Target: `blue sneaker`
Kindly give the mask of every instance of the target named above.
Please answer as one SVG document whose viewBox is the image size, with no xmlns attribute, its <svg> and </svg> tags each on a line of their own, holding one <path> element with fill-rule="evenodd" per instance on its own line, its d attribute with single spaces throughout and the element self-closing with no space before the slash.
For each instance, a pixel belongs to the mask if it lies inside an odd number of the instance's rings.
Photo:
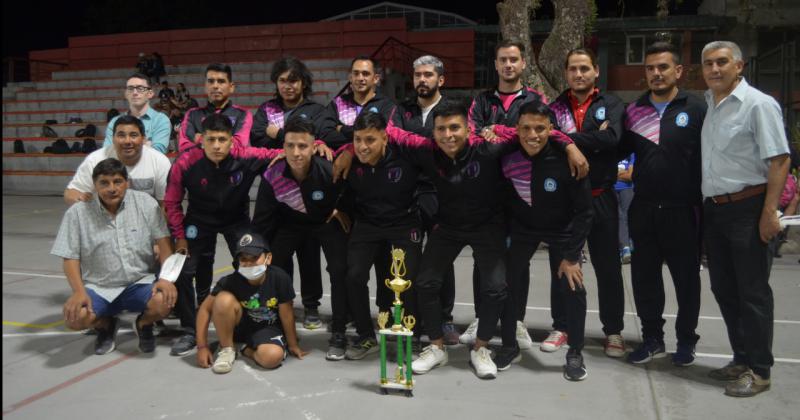
<svg viewBox="0 0 800 420">
<path fill-rule="evenodd" d="M 630 353 L 627 357 L 628 362 L 636 364 L 641 364 L 646 363 L 656 358 L 662 358 L 667 356 L 663 340 L 651 339 L 646 339 L 637 349 Z"/>
<path fill-rule="evenodd" d="M 632 253 L 630 247 L 624 247 L 620 253 L 620 257 L 622 265 L 623 264 L 629 264 L 631 261 L 632 256 L 631 258 Z"/>
<path fill-rule="evenodd" d="M 672 354 L 672 363 L 676 366 L 684 367 L 694 364 L 695 358 L 694 345 L 683 344 L 679 343 L 677 347 L 676 352 Z"/>
</svg>

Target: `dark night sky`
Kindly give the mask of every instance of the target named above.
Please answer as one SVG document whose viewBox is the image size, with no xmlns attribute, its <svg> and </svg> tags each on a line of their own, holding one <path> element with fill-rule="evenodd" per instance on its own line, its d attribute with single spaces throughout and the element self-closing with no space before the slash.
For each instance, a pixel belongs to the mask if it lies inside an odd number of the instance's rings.
<svg viewBox="0 0 800 420">
<path fill-rule="evenodd" d="M 301 22 L 312 22 L 374 4 L 381 0 L 308 2 L 301 3 L 284 0 L 263 2 L 258 9 L 253 9 L 254 2 L 227 2 L 215 0 L 76 0 L 57 2 L 37 0 L 3 1 L 3 56 L 24 56 L 30 50 L 66 47 L 68 36 L 190 28 Z M 452 12 L 482 23 L 497 24 L 496 1 L 479 0 L 475 1 L 441 2 L 406 0 L 397 0 L 396 3 L 420 6 Z M 624 9 L 626 16 L 653 15 L 656 0 L 622 0 L 627 4 Z M 622 11 L 619 0 L 597 0 L 599 17 L 618 17 Z M 673 14 L 693 13 L 700 0 L 683 0 Z M 538 16 L 547 17 L 552 16 L 552 5 L 546 5 L 537 12 Z M 315 3 L 315 8 L 306 6 Z"/>
</svg>

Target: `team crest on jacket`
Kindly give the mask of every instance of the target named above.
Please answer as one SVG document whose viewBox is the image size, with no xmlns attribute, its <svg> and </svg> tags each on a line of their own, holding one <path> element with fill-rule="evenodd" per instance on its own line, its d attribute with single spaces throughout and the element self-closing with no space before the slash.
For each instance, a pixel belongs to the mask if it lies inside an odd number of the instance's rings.
<svg viewBox="0 0 800 420">
<path fill-rule="evenodd" d="M 369 111 L 373 113 L 379 113 L 379 111 L 377 107 L 374 106 L 370 108 Z"/>
<path fill-rule="evenodd" d="M 323 199 L 324 198 L 324 194 L 323 191 L 319 190 L 315 191 L 313 191 L 311 196 L 312 200 L 317 201 L 319 201 Z"/>
<path fill-rule="evenodd" d="M 549 192 L 553 192 L 556 191 L 557 187 L 557 183 L 555 179 L 551 178 L 546 178 L 544 182 L 544 187 L 545 191 Z"/>
<path fill-rule="evenodd" d="M 404 116 L 406 121 L 410 121 L 411 120 L 413 115 L 412 114 L 411 112 L 405 112 Z"/>
<path fill-rule="evenodd" d="M 233 127 L 237 127 L 236 126 L 237 119 L 236 118 L 232 116 L 228 116 L 229 119 Z"/>
<path fill-rule="evenodd" d="M 390 168 L 387 173 L 387 176 L 390 182 L 395 183 L 399 182 L 401 180 L 403 172 L 401 167 L 395 167 L 394 168 Z"/>
<path fill-rule="evenodd" d="M 194 239 L 198 236 L 198 231 L 197 227 L 193 225 L 190 225 L 185 228 L 185 235 L 187 239 Z"/>
<path fill-rule="evenodd" d="M 411 242 L 416 243 L 420 243 L 421 241 L 421 235 L 418 229 L 412 229 L 410 232 L 410 238 Z"/>
<path fill-rule="evenodd" d="M 598 120 L 605 120 L 606 118 L 606 108 L 604 107 L 600 107 L 596 110 L 595 117 Z"/>
<path fill-rule="evenodd" d="M 480 173 L 480 163 L 476 161 L 474 161 L 469 163 L 465 169 L 465 173 L 469 178 L 473 178 L 473 179 L 478 177 Z"/>
<path fill-rule="evenodd" d="M 685 127 L 688 125 L 689 121 L 689 117 L 687 113 L 685 112 L 680 112 L 676 118 L 675 122 L 677 126 L 681 127 Z"/>
<path fill-rule="evenodd" d="M 205 188 L 208 184 L 208 180 L 206 178 L 202 178 L 200 181 L 200 185 Z"/>
<path fill-rule="evenodd" d="M 230 176 L 230 183 L 235 186 L 236 186 L 240 185 L 243 179 L 243 175 L 241 171 L 237 171 Z"/>
</svg>

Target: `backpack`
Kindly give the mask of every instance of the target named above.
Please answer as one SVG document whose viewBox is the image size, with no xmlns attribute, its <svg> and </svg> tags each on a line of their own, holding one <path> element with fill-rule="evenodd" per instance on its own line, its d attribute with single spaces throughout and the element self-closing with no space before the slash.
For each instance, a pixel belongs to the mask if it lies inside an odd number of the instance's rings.
<svg viewBox="0 0 800 420">
<path fill-rule="evenodd" d="M 49 119 L 45 121 L 45 124 L 58 124 L 57 120 L 53 119 Z"/>
<path fill-rule="evenodd" d="M 22 140 L 18 139 L 14 141 L 13 146 L 13 152 L 16 153 L 25 153 L 25 148 L 23 143 Z"/>
<path fill-rule="evenodd" d="M 70 152 L 73 153 L 81 153 L 81 146 L 82 148 L 81 142 L 77 141 L 76 141 L 74 142 L 73 143 L 71 149 L 70 147 Z"/>
<path fill-rule="evenodd" d="M 48 137 L 57 138 L 58 134 L 50 127 L 46 125 L 45 124 L 42 128 L 42 137 Z"/>
<path fill-rule="evenodd" d="M 68 144 L 63 138 L 59 138 L 52 144 L 51 149 L 51 153 L 58 154 L 67 154 L 72 153 Z"/>
<path fill-rule="evenodd" d="M 83 140 L 83 144 L 81 148 L 81 152 L 84 153 L 88 154 L 93 152 L 98 149 L 97 143 L 96 143 L 95 139 L 91 138 L 87 138 Z"/>
<path fill-rule="evenodd" d="M 114 118 L 119 115 L 120 115 L 120 111 L 115 108 L 112 108 L 107 111 L 107 118 L 106 122 L 109 122 Z"/>
<path fill-rule="evenodd" d="M 85 128 L 77 130 L 75 133 L 75 137 L 95 137 L 96 133 L 96 126 L 92 124 L 88 124 Z"/>
</svg>

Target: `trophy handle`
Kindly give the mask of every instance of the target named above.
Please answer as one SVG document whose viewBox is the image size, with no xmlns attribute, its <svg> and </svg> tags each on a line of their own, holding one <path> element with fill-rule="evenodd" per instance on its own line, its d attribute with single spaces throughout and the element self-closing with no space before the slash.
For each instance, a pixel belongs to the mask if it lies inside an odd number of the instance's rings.
<svg viewBox="0 0 800 420">
<path fill-rule="evenodd" d="M 387 277 L 387 279 L 385 279 L 385 283 L 386 287 L 391 289 L 390 285 L 390 281 Z"/>
</svg>

